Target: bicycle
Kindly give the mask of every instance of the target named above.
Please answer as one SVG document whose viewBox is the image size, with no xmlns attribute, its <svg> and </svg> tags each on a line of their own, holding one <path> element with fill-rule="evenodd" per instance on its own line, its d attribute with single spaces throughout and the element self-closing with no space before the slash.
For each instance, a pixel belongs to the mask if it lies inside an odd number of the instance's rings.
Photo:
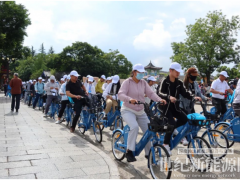
<svg viewBox="0 0 240 180">
<path fill-rule="evenodd" d="M 50 112 L 48 112 L 48 115 L 55 120 L 55 115 L 59 113 L 61 106 L 61 101 L 60 103 L 59 99 L 55 100 L 51 103 L 50 109 Z M 53 93 L 54 97 L 56 94 L 56 92 L 52 91 L 49 92 Z"/>
<path fill-rule="evenodd" d="M 170 132 L 175 128 L 171 125 L 165 124 L 157 125 L 153 123 L 150 122 L 148 125 L 148 129 L 142 137 L 140 141 L 136 144 L 136 148 L 134 152 L 133 153 L 134 156 L 139 156 L 142 151 L 150 140 L 151 144 L 151 148 L 149 152 L 148 161 L 148 166 L 150 170 L 151 174 L 154 179 L 167 178 L 168 180 L 171 176 L 172 170 L 171 172 L 172 167 L 172 164 L 170 160 L 170 156 L 168 152 L 164 146 L 160 142 L 159 134 L 163 133 Z M 119 161 L 123 160 L 127 151 L 127 144 L 128 134 L 130 130 L 130 128 L 127 124 L 122 131 L 122 129 L 117 129 L 113 131 L 112 140 L 112 151 L 115 158 L 115 159 Z M 145 104 L 143 103 L 139 101 L 135 104 Z M 159 120 L 157 116 L 157 121 Z M 159 172 L 154 172 L 157 171 Z"/>
<path fill-rule="evenodd" d="M 120 110 L 121 108 L 120 104 L 120 100 L 117 100 L 118 104 L 115 108 L 115 112 L 113 112 L 113 108 L 111 108 L 111 109 L 107 115 L 107 120 L 103 120 L 104 114 L 103 112 L 100 113 L 98 119 L 99 125 L 100 123 L 101 130 L 102 130 L 106 127 L 110 127 L 111 130 L 119 129 L 117 128 L 123 129 L 123 123 Z M 113 95 L 115 94 L 110 94 L 109 92 L 109 95 Z"/>
<path fill-rule="evenodd" d="M 84 132 L 90 129 L 92 124 L 94 134 L 97 141 L 97 142 L 101 143 L 102 141 L 102 131 L 100 127 L 100 125 L 98 121 L 98 113 L 103 111 L 102 107 L 100 103 L 97 103 L 96 106 L 92 106 L 90 107 L 86 110 L 82 110 L 78 123 L 79 132 L 82 134 L 86 133 Z M 84 98 L 87 99 L 89 98 L 81 97 L 82 100 Z M 94 97 L 96 97 L 96 95 L 91 95 Z"/>
<path fill-rule="evenodd" d="M 216 120 L 216 115 L 214 115 L 206 111 L 206 107 L 203 104 L 201 100 L 200 102 L 201 106 L 203 110 L 203 114 L 206 118 L 210 120 L 208 125 L 205 126 L 206 130 L 202 135 L 202 139 L 203 138 L 210 144 L 212 149 L 217 149 L 221 148 L 221 152 L 223 152 L 223 154 L 217 153 L 216 154 L 219 154 L 219 156 L 214 156 L 214 159 L 221 159 L 227 155 L 228 150 L 229 146 L 229 142 L 227 138 L 221 131 L 217 130 L 211 128 L 211 124 L 215 124 L 214 123 Z M 215 155 L 215 152 L 214 154 Z"/>
<path fill-rule="evenodd" d="M 72 121 L 74 117 L 74 111 L 73 106 L 74 102 L 68 97 L 70 102 L 68 103 L 64 112 L 64 118 L 66 121 L 66 126 L 69 126 L 69 123 L 71 126 L 72 122 Z"/>
</svg>

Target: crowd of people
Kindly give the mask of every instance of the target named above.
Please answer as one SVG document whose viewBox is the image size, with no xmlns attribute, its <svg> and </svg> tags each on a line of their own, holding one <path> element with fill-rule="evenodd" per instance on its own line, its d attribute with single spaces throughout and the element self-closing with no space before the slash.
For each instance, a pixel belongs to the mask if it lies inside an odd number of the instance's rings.
<svg viewBox="0 0 240 180">
<path fill-rule="evenodd" d="M 83 83 L 78 72 L 74 70 L 68 75 L 64 75 L 59 82 L 56 79 L 52 74 L 47 82 L 40 77 L 36 80 L 30 80 L 27 82 L 22 82 L 17 73 L 14 74 L 14 77 L 9 84 L 12 92 L 12 101 L 11 110 L 18 112 L 20 104 L 19 102 L 21 98 L 26 102 L 26 98 L 31 95 L 27 106 L 31 105 L 31 98 L 35 95 L 35 99 L 32 105 L 35 110 L 39 98 L 45 94 L 44 107 L 45 107 L 44 118 L 48 116 L 49 108 L 52 102 L 61 96 L 61 107 L 56 124 L 62 123 L 63 113 L 68 103 L 70 103 L 69 98 L 73 99 L 75 115 L 69 132 L 73 133 L 81 113 L 82 109 L 86 104 L 83 98 L 91 94 L 101 94 L 107 104 L 104 110 L 105 115 L 103 119 L 107 120 L 107 115 L 112 108 L 115 112 L 115 107 L 120 99 L 123 103 L 121 109 L 121 116 L 130 129 L 128 137 L 126 159 L 130 162 L 137 161 L 133 154 L 135 150 L 136 140 L 140 126 L 144 134 L 148 127 L 149 120 L 145 112 L 143 104 L 135 105 L 139 101 L 144 102 L 150 105 L 153 102 L 160 102 L 165 105 L 161 107 L 161 112 L 168 118 L 168 123 L 172 125 L 176 128 L 183 125 L 188 121 L 186 114 L 195 113 L 194 99 L 199 101 L 206 100 L 210 100 L 210 92 L 212 95 L 212 102 L 216 109 L 216 113 L 220 116 L 226 112 L 226 104 L 224 100 L 226 92 L 233 93 L 226 80 L 228 77 L 227 72 L 223 71 L 220 73 L 219 78 L 213 81 L 211 85 L 204 86 L 203 84 L 199 84 L 196 80 L 199 75 L 197 69 L 193 67 L 188 69 L 185 74 L 185 78 L 182 82 L 178 77 L 183 72 L 180 64 L 175 62 L 170 65 L 169 71 L 169 75 L 158 83 L 155 77 L 151 76 L 144 80 L 144 76 L 145 70 L 143 65 L 139 64 L 134 65 L 130 77 L 121 83 L 118 75 L 107 77 L 103 75 L 99 78 L 95 78 L 89 74 Z M 164 145 L 171 156 L 169 144 L 172 134 L 177 135 L 177 129 L 165 134 Z M 150 143 L 145 146 L 145 157 L 148 158 Z M 184 146 L 188 144 L 187 139 L 183 137 L 182 142 Z M 237 88 L 238 79 L 234 83 L 234 88 Z"/>
</svg>

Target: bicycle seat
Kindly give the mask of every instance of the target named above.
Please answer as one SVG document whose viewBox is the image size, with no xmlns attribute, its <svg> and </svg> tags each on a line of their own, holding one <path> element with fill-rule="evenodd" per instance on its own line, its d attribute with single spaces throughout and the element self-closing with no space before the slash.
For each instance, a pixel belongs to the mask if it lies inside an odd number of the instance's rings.
<svg viewBox="0 0 240 180">
<path fill-rule="evenodd" d="M 189 120 L 206 120 L 206 117 L 198 113 L 191 113 L 193 114 L 188 114 L 187 117 Z"/>
</svg>

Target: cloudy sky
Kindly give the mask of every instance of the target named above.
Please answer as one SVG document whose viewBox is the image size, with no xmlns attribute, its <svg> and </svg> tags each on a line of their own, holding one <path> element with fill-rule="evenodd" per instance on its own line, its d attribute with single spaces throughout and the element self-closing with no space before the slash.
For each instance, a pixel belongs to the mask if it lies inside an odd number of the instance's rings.
<svg viewBox="0 0 240 180">
<path fill-rule="evenodd" d="M 140 1 L 102 1 L 31 1 L 19 0 L 15 1 L 24 5 L 29 11 L 32 24 L 27 29 L 28 37 L 25 38 L 24 45 L 29 47 L 33 46 L 37 51 L 43 42 L 47 51 L 52 45 L 56 53 L 61 52 L 63 48 L 77 41 L 87 42 L 94 46 L 97 46 L 107 53 L 111 49 L 117 49 L 129 59 L 133 64 L 140 63 L 147 65 L 151 59 L 155 66 L 163 67 L 163 70 L 167 70 L 171 62 L 170 57 L 173 55 L 171 46 L 171 42 L 178 42 L 183 41 L 186 37 L 185 33 L 186 25 L 193 24 L 197 18 L 204 18 L 209 11 L 220 10 L 229 18 L 233 15 L 240 15 L 240 1 L 227 1 L 223 2 L 217 1 L 155 1 L 148 2 Z"/>
</svg>

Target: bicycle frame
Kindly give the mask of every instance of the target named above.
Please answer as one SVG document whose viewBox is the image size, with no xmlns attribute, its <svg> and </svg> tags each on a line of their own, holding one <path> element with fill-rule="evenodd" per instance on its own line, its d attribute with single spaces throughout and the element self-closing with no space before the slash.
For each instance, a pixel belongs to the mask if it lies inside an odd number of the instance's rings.
<svg viewBox="0 0 240 180">
<path fill-rule="evenodd" d="M 93 125 L 93 129 L 95 132 L 95 128 L 94 123 L 97 119 L 97 115 L 96 117 L 95 113 L 89 113 L 85 110 L 82 110 L 81 114 L 82 112 L 83 122 L 84 123 L 80 123 L 79 122 L 78 127 L 80 127 L 84 126 L 85 130 L 86 131 L 91 128 L 91 124 Z"/>
<path fill-rule="evenodd" d="M 195 136 L 201 128 L 202 127 L 198 126 L 190 125 L 188 121 L 186 124 L 177 128 L 178 132 L 179 132 L 174 138 L 173 140 L 173 133 L 171 137 L 170 143 L 169 145 L 171 150 L 175 148 L 186 135 L 188 140 L 193 140 L 193 136 L 194 138 Z"/>
<path fill-rule="evenodd" d="M 120 117 L 121 117 L 121 113 L 119 109 L 118 111 L 117 108 L 113 114 L 113 109 L 111 109 L 111 110 L 107 115 L 108 120 L 106 120 L 100 119 L 99 122 L 102 123 L 103 123 L 104 127 L 110 127 L 113 123 L 114 122 Z"/>
<path fill-rule="evenodd" d="M 159 141 L 159 140 L 154 132 L 147 130 L 144 134 L 140 141 L 136 144 L 136 147 L 134 153 L 133 151 L 134 156 L 139 156 L 139 155 L 145 147 L 148 142 L 151 141 L 152 143 L 152 144 Z M 115 143 L 114 148 L 124 153 L 126 153 L 127 148 L 127 144 L 128 134 L 130 130 L 130 127 L 127 125 L 126 125 L 123 130 L 118 129 L 114 131 L 113 130 L 113 134 L 117 131 L 121 131 L 121 134 L 117 139 Z M 124 144 L 122 144 L 118 143 L 118 140 L 122 137 L 124 137 Z M 122 149 L 123 148 L 125 149 Z"/>
</svg>

